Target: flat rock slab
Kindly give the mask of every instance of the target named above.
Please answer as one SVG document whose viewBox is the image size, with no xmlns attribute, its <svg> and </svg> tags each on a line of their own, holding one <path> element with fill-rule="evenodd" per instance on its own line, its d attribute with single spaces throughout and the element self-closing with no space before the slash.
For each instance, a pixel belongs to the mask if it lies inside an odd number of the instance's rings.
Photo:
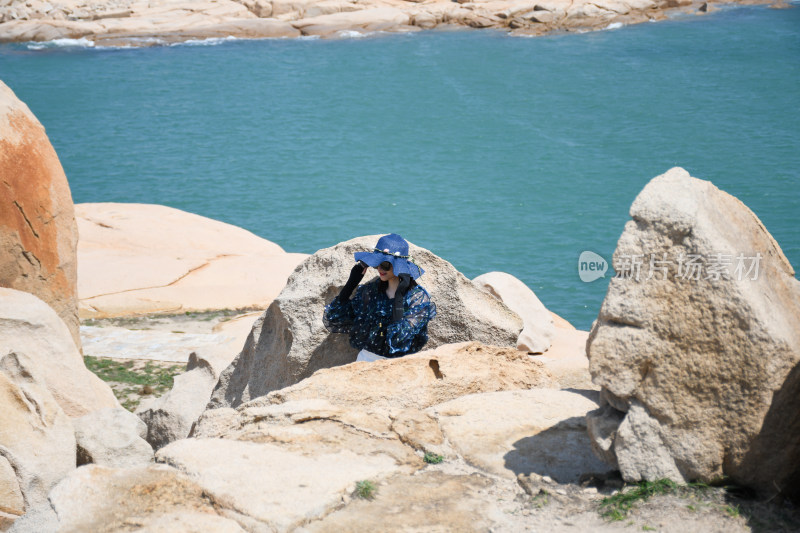
<svg viewBox="0 0 800 533">
<path fill-rule="evenodd" d="M 305 522 L 326 514 L 340 503 L 347 488 L 361 480 L 385 477 L 398 469 L 397 464 L 391 457 L 382 454 L 362 455 L 350 450 L 314 455 L 290 452 L 271 444 L 218 439 L 184 439 L 168 445 L 157 453 L 157 460 L 171 465 L 186 473 L 201 486 L 210 499 L 218 506 L 227 510 L 228 514 L 244 517 L 254 530 L 289 531 Z"/>
<path fill-rule="evenodd" d="M 552 389 L 534 389 L 469 395 L 433 407 L 427 411 L 437 418 L 443 432 L 453 447 L 471 464 L 486 471 L 509 478 L 516 478 L 518 474 L 531 474 L 547 475 L 562 483 L 577 481 L 582 473 L 607 471 L 608 466 L 594 456 L 586 428 L 585 417 L 587 413 L 597 408 L 596 391 L 587 391 L 583 393 Z"/>
<path fill-rule="evenodd" d="M 235 226 L 165 206 L 141 204 L 101 203 L 76 205 L 76 216 L 80 237 L 78 244 L 79 275 L 78 288 L 80 318 L 98 318 L 144 314 L 222 309 L 265 308 L 278 295 L 290 273 L 307 255 L 286 253 L 280 246 Z"/>
</svg>

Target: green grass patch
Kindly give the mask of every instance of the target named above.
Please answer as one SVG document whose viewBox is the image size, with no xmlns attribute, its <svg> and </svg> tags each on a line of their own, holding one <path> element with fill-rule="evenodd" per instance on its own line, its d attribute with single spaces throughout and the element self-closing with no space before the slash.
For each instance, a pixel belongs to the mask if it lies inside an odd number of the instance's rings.
<svg viewBox="0 0 800 533">
<path fill-rule="evenodd" d="M 425 452 L 423 459 L 425 463 L 432 464 L 438 464 L 444 461 L 444 457 L 441 455 L 430 452 Z"/>
<path fill-rule="evenodd" d="M 679 487 L 677 483 L 667 479 L 663 479 L 654 482 L 642 481 L 628 490 L 623 490 L 609 497 L 603 499 L 600 504 L 601 514 L 605 519 L 612 521 L 621 521 L 625 519 L 632 508 L 639 502 L 645 501 L 657 494 L 674 494 Z"/>
<path fill-rule="evenodd" d="M 368 480 L 364 480 L 357 482 L 355 494 L 360 498 L 370 500 L 374 499 L 376 492 L 377 492 L 377 488 L 373 482 Z"/>
<path fill-rule="evenodd" d="M 145 362 L 143 366 L 133 361 L 119 361 L 112 359 L 94 357 L 86 354 L 84 361 L 86 367 L 104 381 L 110 385 L 116 397 L 125 408 L 131 411 L 135 410 L 142 396 L 154 395 L 159 396 L 170 390 L 173 385 L 174 377 L 184 371 L 185 365 L 159 365 L 149 361 Z"/>
</svg>

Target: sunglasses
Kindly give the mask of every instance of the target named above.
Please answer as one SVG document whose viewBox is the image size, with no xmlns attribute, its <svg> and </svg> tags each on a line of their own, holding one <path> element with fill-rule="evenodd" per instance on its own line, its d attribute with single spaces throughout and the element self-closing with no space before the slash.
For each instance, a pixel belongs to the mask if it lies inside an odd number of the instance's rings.
<svg viewBox="0 0 800 533">
<path fill-rule="evenodd" d="M 389 262 L 382 262 L 376 267 L 379 269 L 383 271 L 388 272 L 392 270 L 392 264 Z"/>
</svg>

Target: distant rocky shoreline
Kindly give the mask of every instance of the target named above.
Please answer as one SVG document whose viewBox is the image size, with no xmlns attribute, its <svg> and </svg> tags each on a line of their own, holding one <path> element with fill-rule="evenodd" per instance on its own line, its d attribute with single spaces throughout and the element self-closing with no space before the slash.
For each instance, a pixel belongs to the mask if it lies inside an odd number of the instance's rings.
<svg viewBox="0 0 800 533">
<path fill-rule="evenodd" d="M 390 32 L 403 33 L 434 29 L 443 30 L 474 28 L 490 28 L 505 31 L 517 36 L 534 36 L 563 32 L 583 32 L 665 19 L 678 12 L 703 14 L 724 3 L 762 4 L 771 3 L 773 7 L 789 7 L 781 0 L 746 0 L 739 2 L 710 2 L 686 0 L 367 0 L 203 0 L 192 2 L 184 0 L 105 0 L 97 2 L 82 0 L 31 0 L 25 3 L 0 0 L 0 42 L 52 41 L 62 39 L 84 39 L 91 46 L 143 47 L 217 38 L 286 38 L 309 37 L 334 38 L 352 37 L 356 33 Z"/>
</svg>

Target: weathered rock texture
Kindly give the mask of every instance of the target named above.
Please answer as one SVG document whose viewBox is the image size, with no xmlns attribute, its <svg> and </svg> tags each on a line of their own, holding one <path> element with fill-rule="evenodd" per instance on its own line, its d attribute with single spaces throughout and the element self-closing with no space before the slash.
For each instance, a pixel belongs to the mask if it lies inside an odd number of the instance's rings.
<svg viewBox="0 0 800 533">
<path fill-rule="evenodd" d="M 38 365 L 24 354 L 10 351 L 0 356 L 0 404 L 2 411 L 0 418 L 0 496 L 0 511 L 13 515 L 19 515 L 31 508 L 46 502 L 48 493 L 55 484 L 75 468 L 76 444 L 72 424 L 46 387 Z"/>
<path fill-rule="evenodd" d="M 149 405 L 143 411 L 137 411 L 137 415 L 146 425 L 146 439 L 156 450 L 176 440 L 185 438 L 189 435 L 193 425 L 204 410 L 218 377 L 210 363 L 192 354 L 187 365 L 187 371 L 175 377 L 172 389 Z"/>
<path fill-rule="evenodd" d="M 264 308 L 279 294 L 290 273 L 307 255 L 287 253 L 278 245 L 235 226 L 165 206 L 141 204 L 100 203 L 96 204 L 78 204 L 75 209 L 81 237 L 78 246 L 80 269 L 78 290 L 81 318 L 98 318 L 155 313 L 198 311 L 213 309 Z"/>
<path fill-rule="evenodd" d="M 77 465 L 92 464 L 103 466 L 124 468 L 142 465 L 153 461 L 153 448 L 144 440 L 148 428 L 137 416 L 123 408 L 108 408 L 98 410 L 73 420 L 77 449 Z"/>
<path fill-rule="evenodd" d="M 154 465 L 120 469 L 93 465 L 80 467 L 51 490 L 48 506 L 36 510 L 37 514 L 48 520 L 46 530 L 35 529 L 43 520 L 24 525 L 29 519 L 28 515 L 12 530 L 16 533 L 40 533 L 45 530 L 72 533 L 95 531 L 121 532 L 134 530 L 158 533 L 204 531 L 231 533 L 244 531 L 235 521 L 221 516 L 199 485 L 185 475 L 165 465 Z"/>
<path fill-rule="evenodd" d="M 25 104 L 16 97 L 10 88 L 0 81 L 0 286 L 32 293 L 50 305 L 67 325 L 75 345 L 80 348 L 79 325 L 77 307 L 77 267 L 76 250 L 78 237 L 71 194 L 65 174 L 43 127 Z"/>
<path fill-rule="evenodd" d="M 235 406 L 278 389 L 294 384 L 320 369 L 350 363 L 356 359 L 357 350 L 351 347 L 346 334 L 330 334 L 322 323 L 323 308 L 336 296 L 346 281 L 354 263 L 353 254 L 357 251 L 371 250 L 380 236 L 367 236 L 357 238 L 317 252 L 299 265 L 278 297 L 255 323 L 243 350 L 222 374 L 211 398 L 210 407 Z M 501 302 L 478 288 L 449 263 L 427 250 L 410 244 L 410 253 L 426 272 L 418 281 L 428 290 L 439 314 L 429 324 L 429 349 L 443 344 L 470 341 L 503 346 L 515 346 L 522 324 L 521 319 Z"/>
<path fill-rule="evenodd" d="M 491 272 L 479 276 L 473 280 L 474 283 L 503 302 L 523 319 L 524 327 L 517 340 L 517 349 L 535 353 L 542 353 L 548 350 L 552 344 L 555 333 L 554 319 L 552 315 L 541 302 L 532 290 L 521 281 L 512 275 L 502 272 Z"/>
<path fill-rule="evenodd" d="M 619 276 L 610 280 L 608 291 L 587 343 L 591 375 L 601 388 L 605 406 L 588 419 L 597 452 L 618 464 L 626 480 L 669 478 L 676 480 L 711 480 L 724 475 L 741 484 L 754 486 L 769 494 L 777 491 L 797 496 L 800 463 L 800 284 L 781 249 L 756 216 L 737 199 L 717 189 L 712 183 L 690 177 L 684 169 L 676 168 L 652 180 L 635 200 L 612 261 Z M 650 278 L 650 256 L 659 261 Z M 639 272 L 634 262 L 644 260 Z"/>
<path fill-rule="evenodd" d="M 86 368 L 65 324 L 49 306 L 32 294 L 0 287 L 0 348 L 5 352 L 23 353 L 35 361 L 46 387 L 66 414 L 71 417 L 80 417 L 95 409 L 120 406 L 109 386 Z"/>
</svg>

